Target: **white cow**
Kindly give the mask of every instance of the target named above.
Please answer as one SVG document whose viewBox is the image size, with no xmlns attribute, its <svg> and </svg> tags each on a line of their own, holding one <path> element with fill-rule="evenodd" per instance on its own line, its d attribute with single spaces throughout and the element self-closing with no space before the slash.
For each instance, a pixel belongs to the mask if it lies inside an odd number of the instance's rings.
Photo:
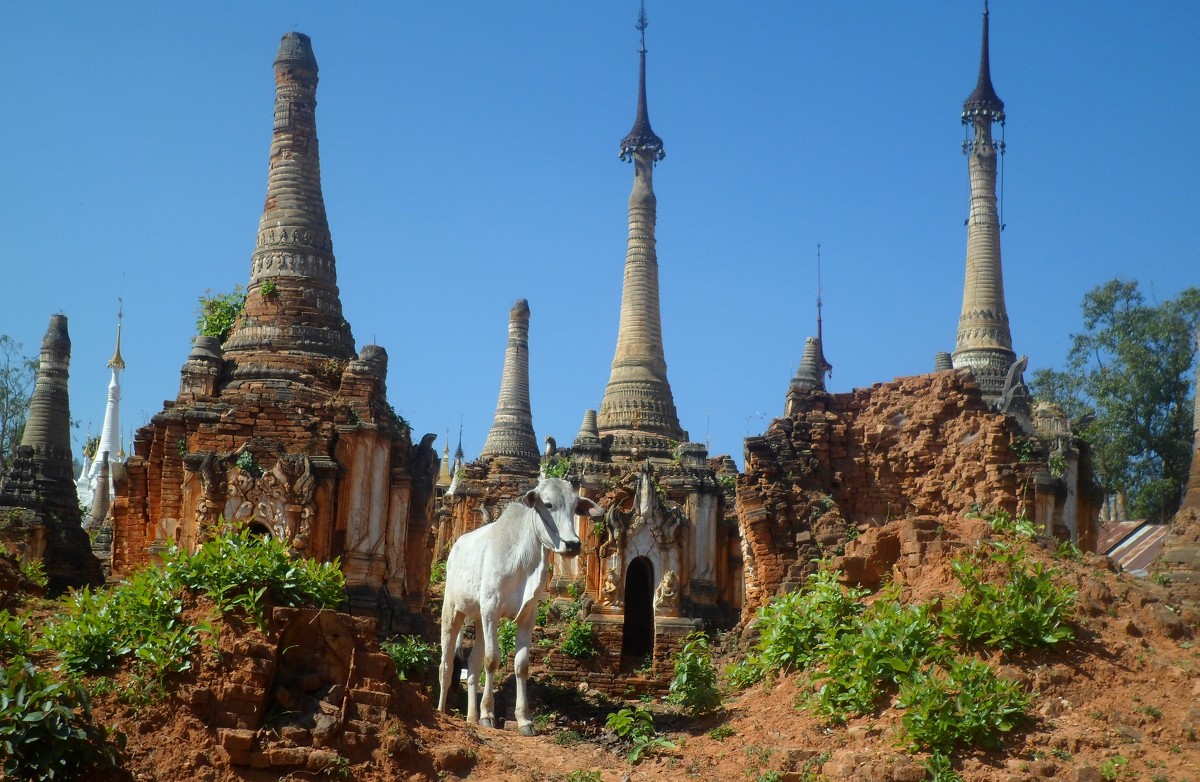
<svg viewBox="0 0 1200 782">
<path fill-rule="evenodd" d="M 603 512 L 594 501 L 580 497 L 566 480 L 541 477 L 536 487 L 508 506 L 496 521 L 460 537 L 452 547 L 447 560 L 444 600 L 441 616 L 441 657 L 439 710 L 445 712 L 453 668 L 453 656 L 465 618 L 474 617 L 477 637 L 467 664 L 467 721 L 487 727 L 494 726 L 493 679 L 499 665 L 498 627 L 501 620 L 509 617 L 517 623 L 515 664 L 516 680 L 516 718 L 522 735 L 535 735 L 527 707 L 526 684 L 530 663 L 529 648 L 539 600 L 548 586 L 551 552 L 570 557 L 578 555 L 582 546 L 574 526 L 574 516 L 600 517 Z M 486 671 L 481 700 L 477 711 L 476 693 L 481 665 L 486 659 Z"/>
</svg>

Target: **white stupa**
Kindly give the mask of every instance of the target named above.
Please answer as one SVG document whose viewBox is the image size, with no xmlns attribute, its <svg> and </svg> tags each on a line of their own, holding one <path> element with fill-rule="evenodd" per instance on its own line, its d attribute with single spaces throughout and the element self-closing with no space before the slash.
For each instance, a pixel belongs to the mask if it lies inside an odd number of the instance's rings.
<svg viewBox="0 0 1200 782">
<path fill-rule="evenodd" d="M 123 309 L 119 307 L 115 352 L 107 365 L 112 372 L 108 387 L 106 408 L 98 445 L 91 457 L 85 454 L 80 476 L 76 482 L 77 492 L 80 504 L 87 508 L 92 508 L 96 492 L 96 485 L 101 473 L 101 466 L 106 454 L 110 465 L 124 458 L 123 448 L 120 439 L 119 405 L 120 401 L 120 373 L 126 366 L 121 354 L 121 336 Z M 112 497 L 114 488 L 112 484 L 111 469 L 107 472 L 109 484 L 107 496 Z"/>
</svg>

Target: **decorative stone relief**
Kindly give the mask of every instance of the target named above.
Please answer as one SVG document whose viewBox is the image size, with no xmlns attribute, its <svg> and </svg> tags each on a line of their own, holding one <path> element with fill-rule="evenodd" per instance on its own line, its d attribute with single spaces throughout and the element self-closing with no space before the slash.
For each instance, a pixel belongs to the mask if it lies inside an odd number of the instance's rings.
<svg viewBox="0 0 1200 782">
<path fill-rule="evenodd" d="M 227 521 L 237 524 L 259 523 L 266 527 L 275 538 L 289 544 L 297 554 L 305 554 L 308 547 L 312 522 L 316 513 L 314 498 L 316 482 L 312 472 L 311 458 L 304 455 L 283 455 L 269 471 L 257 478 L 249 471 L 236 466 L 229 471 L 224 512 Z"/>
<path fill-rule="evenodd" d="M 679 578 L 675 570 L 666 570 L 656 590 L 653 603 L 655 615 L 662 616 L 678 616 L 680 591 Z"/>
</svg>

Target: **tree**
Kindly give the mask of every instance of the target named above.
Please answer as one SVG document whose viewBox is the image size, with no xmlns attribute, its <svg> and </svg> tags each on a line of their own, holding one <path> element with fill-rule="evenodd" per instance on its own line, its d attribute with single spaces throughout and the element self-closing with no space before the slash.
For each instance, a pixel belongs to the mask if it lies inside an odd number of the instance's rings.
<svg viewBox="0 0 1200 782">
<path fill-rule="evenodd" d="M 0 470 L 7 469 L 13 451 L 18 444 L 23 433 L 29 407 L 29 403 L 36 377 L 38 360 L 22 355 L 22 345 L 6 335 L 0 335 Z"/>
<path fill-rule="evenodd" d="M 1084 333 L 1074 334 L 1064 370 L 1039 370 L 1034 374 L 1032 386 L 1035 398 L 1058 403 L 1072 419 L 1078 421 L 1076 433 L 1090 446 L 1100 482 L 1109 494 L 1123 494 L 1131 516 L 1166 522 L 1178 508 L 1189 471 L 1193 436 L 1193 364 L 1196 354 L 1196 330 L 1200 320 L 1200 288 L 1186 288 L 1175 299 L 1147 305 L 1137 283 L 1115 279 L 1086 293 L 1082 305 Z"/>
</svg>

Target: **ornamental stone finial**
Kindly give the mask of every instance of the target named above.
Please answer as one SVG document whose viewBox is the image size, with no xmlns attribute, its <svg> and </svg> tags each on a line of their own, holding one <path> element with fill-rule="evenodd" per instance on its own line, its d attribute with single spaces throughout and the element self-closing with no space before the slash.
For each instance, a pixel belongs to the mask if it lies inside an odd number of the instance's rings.
<svg viewBox="0 0 1200 782">
<path fill-rule="evenodd" d="M 646 61 L 645 32 L 647 24 L 644 1 L 641 5 L 637 27 L 641 35 L 638 103 L 633 129 L 621 140 L 619 156 L 620 160 L 633 160 L 635 153 L 642 152 L 647 153 L 652 162 L 660 161 L 665 158 L 665 152 L 661 138 L 656 135 L 651 127 L 648 112 L 646 96 Z"/>
</svg>

